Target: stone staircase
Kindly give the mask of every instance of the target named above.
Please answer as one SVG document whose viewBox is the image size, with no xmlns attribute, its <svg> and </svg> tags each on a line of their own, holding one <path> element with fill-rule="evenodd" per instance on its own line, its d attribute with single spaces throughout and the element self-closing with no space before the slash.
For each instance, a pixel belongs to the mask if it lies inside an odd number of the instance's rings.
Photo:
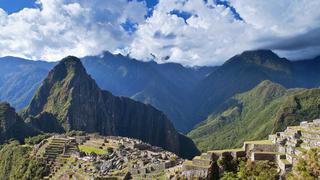
<svg viewBox="0 0 320 180">
<path fill-rule="evenodd" d="M 73 151 L 77 151 L 78 149 L 77 143 L 73 139 L 67 138 L 54 138 L 56 137 L 52 138 L 45 150 L 43 157 L 46 160 L 50 167 L 50 172 L 49 176 L 45 177 L 45 179 L 54 179 L 55 175 L 58 173 L 61 168 L 67 164 L 68 160 L 68 158 L 70 158 Z"/>
</svg>

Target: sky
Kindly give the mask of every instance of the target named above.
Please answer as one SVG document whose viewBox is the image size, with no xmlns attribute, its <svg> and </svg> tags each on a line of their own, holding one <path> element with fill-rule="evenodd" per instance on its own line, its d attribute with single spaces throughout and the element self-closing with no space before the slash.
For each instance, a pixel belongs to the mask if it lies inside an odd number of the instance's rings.
<svg viewBox="0 0 320 180">
<path fill-rule="evenodd" d="M 14 56 L 36 60 L 56 61 L 68 55 L 82 57 L 90 55 L 98 55 L 105 51 L 109 51 L 113 53 L 120 53 L 142 61 L 148 61 L 153 60 L 159 63 L 174 62 L 187 66 L 220 65 L 233 56 L 247 50 L 264 49 L 271 49 L 280 56 L 293 60 L 312 58 L 320 54 L 320 0 L 195 0 L 62 0 L 0 0 L 0 56 Z"/>
</svg>

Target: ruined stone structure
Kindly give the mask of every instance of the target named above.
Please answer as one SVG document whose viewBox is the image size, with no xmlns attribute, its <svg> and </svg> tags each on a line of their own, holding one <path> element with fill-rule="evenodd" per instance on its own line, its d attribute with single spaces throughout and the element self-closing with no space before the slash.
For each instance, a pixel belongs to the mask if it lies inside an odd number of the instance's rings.
<svg viewBox="0 0 320 180">
<path fill-rule="evenodd" d="M 279 132 L 273 135 L 269 135 L 269 140 L 253 141 L 246 141 L 241 149 L 232 149 L 208 151 L 200 156 L 196 156 L 192 161 L 185 161 L 183 165 L 183 175 L 189 179 L 197 178 L 204 179 L 209 179 L 213 176 L 212 172 L 214 163 L 218 160 L 227 157 L 235 159 L 240 157 L 244 157 L 252 161 L 266 160 L 275 162 L 280 170 L 281 174 L 285 174 L 286 172 L 290 171 L 293 165 L 297 161 L 297 157 L 303 152 L 312 148 L 320 147 L 320 119 L 316 119 L 311 122 L 301 122 L 299 126 L 290 126 L 283 132 Z M 218 172 L 220 176 L 224 173 L 224 170 L 220 168 Z"/>
</svg>

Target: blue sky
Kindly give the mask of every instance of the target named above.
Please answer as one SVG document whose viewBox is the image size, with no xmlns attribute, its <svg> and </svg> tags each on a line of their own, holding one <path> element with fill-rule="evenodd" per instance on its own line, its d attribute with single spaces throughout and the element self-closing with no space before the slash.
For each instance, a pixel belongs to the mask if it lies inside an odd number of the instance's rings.
<svg viewBox="0 0 320 180">
<path fill-rule="evenodd" d="M 35 7 L 35 1 L 33 0 L 0 0 L 0 8 L 4 9 L 8 14 L 9 14 L 20 11 L 22 9 L 28 7 L 28 8 L 33 7 Z"/>
<path fill-rule="evenodd" d="M 36 0 L 0 0 L 0 8 L 4 9 L 8 14 L 9 14 L 20 11 L 21 10 L 24 8 L 29 8 L 34 7 L 36 6 L 35 1 Z M 147 7 L 152 9 L 158 2 L 158 0 L 138 0 L 141 1 L 146 1 Z"/>
<path fill-rule="evenodd" d="M 31 59 L 41 59 L 51 61 L 56 61 L 68 55 L 74 55 L 80 57 L 90 55 L 97 55 L 106 50 L 111 52 L 124 54 L 143 61 L 154 60 L 159 63 L 170 62 L 180 63 L 187 66 L 216 65 L 222 64 L 229 58 L 246 50 L 263 49 L 271 49 L 281 56 L 294 60 L 311 58 L 320 55 L 320 1 L 301 0 L 297 1 L 285 0 L 185 0 L 37 0 L 36 4 L 34 0 L 0 0 L 0 56 L 16 56 Z M 22 12 L 22 8 L 28 8 Z"/>
</svg>

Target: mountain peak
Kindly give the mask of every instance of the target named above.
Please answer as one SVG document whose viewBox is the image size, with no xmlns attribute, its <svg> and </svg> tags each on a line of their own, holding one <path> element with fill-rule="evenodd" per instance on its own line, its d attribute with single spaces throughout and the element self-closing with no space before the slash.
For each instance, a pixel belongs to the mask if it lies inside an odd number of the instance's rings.
<svg viewBox="0 0 320 180">
<path fill-rule="evenodd" d="M 72 56 L 68 56 L 68 57 L 63 58 L 60 62 L 57 67 L 61 67 L 62 66 L 66 68 L 66 70 L 72 70 L 85 71 L 85 69 L 80 59 L 76 57 Z"/>
<path fill-rule="evenodd" d="M 243 51 L 245 52 L 241 53 L 241 56 L 252 56 L 267 57 L 279 58 L 280 57 L 271 50 L 267 49 L 257 49 L 259 50 Z"/>
<path fill-rule="evenodd" d="M 284 58 L 281 58 L 276 54 L 270 50 L 256 50 L 252 51 L 246 51 L 229 59 L 224 65 L 232 65 L 232 66 L 236 65 L 240 65 L 242 66 L 247 65 L 252 66 L 252 65 L 261 67 L 269 69 L 275 71 L 282 71 L 288 73 L 290 72 L 291 65 L 290 61 Z"/>
<path fill-rule="evenodd" d="M 255 106 L 256 108 L 263 107 L 271 101 L 276 98 L 283 96 L 287 91 L 288 90 L 281 85 L 273 82 L 269 80 L 265 80 L 261 82 L 256 86 L 256 87 L 249 91 L 241 94 L 240 95 L 239 97 L 242 99 L 246 99 L 250 101 L 250 103 L 255 104 Z"/>
<path fill-rule="evenodd" d="M 64 64 L 70 66 L 81 64 L 81 60 L 78 58 L 74 56 L 68 56 L 64 58 L 59 62 Z"/>
<path fill-rule="evenodd" d="M 185 157 L 191 157 L 199 152 L 198 151 L 191 140 L 178 133 L 172 124 L 162 112 L 148 105 L 134 101 L 128 98 L 120 97 L 116 97 L 107 91 L 102 91 L 91 77 L 87 73 L 80 60 L 75 57 L 69 56 L 60 61 L 49 74 L 40 87 L 29 105 L 23 114 L 24 118 L 28 118 L 31 125 L 45 132 L 61 132 L 75 130 L 79 130 L 91 133 L 99 133 L 103 135 L 116 135 L 136 138 L 179 154 Z M 186 147 L 188 147 L 188 151 L 185 151 Z"/>
</svg>

